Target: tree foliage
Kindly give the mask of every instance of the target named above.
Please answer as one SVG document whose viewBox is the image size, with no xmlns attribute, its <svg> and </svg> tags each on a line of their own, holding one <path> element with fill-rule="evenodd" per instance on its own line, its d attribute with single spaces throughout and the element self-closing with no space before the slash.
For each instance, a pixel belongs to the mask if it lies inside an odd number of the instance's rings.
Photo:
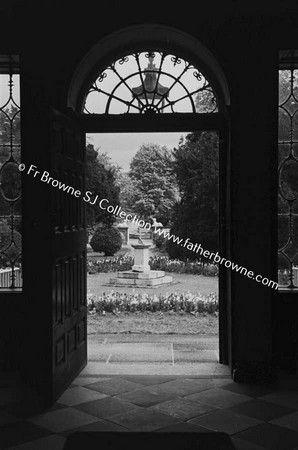
<svg viewBox="0 0 298 450">
<path fill-rule="evenodd" d="M 217 105 L 216 100 L 216 99 L 213 94 L 213 92 L 211 88 L 200 91 L 196 96 L 195 101 L 195 103 L 196 111 L 200 113 L 209 113 L 214 111 Z"/>
<path fill-rule="evenodd" d="M 212 132 L 195 132 L 187 135 L 186 138 L 181 140 L 177 148 L 173 150 L 174 158 L 174 171 L 176 175 L 181 197 L 180 201 L 176 203 L 173 216 L 173 224 L 171 232 L 183 239 L 189 238 L 191 243 L 201 244 L 202 247 L 210 251 L 217 251 L 218 247 L 218 137 L 216 133 Z M 171 241 L 168 241 L 168 252 L 171 257 L 198 259 L 198 254 L 190 250 Z"/>
<path fill-rule="evenodd" d="M 105 198 L 109 200 L 110 204 L 116 206 L 119 202 L 119 188 L 116 184 L 116 170 L 108 161 L 104 154 L 99 154 L 94 148 L 93 144 L 88 144 L 86 148 L 86 191 L 91 191 L 93 195 L 90 201 L 87 205 L 86 211 L 87 213 L 87 226 L 92 227 L 96 224 L 100 223 L 112 226 L 116 219 L 114 215 L 100 208 L 97 201 L 94 205 L 90 205 L 97 194 L 100 200 L 101 199 Z"/>
<path fill-rule="evenodd" d="M 136 189 L 136 184 L 137 184 L 135 180 L 131 178 L 127 172 L 121 172 L 118 174 L 117 181 L 117 185 L 119 186 L 120 190 L 119 198 L 120 200 L 120 204 L 122 208 L 125 212 L 134 212 L 134 196 Z"/>
<path fill-rule="evenodd" d="M 132 182 L 133 188 L 131 203 L 134 213 L 138 214 L 142 219 L 147 220 L 154 217 L 165 225 L 169 222 L 174 205 L 178 198 L 178 191 L 175 176 L 172 170 L 173 159 L 172 154 L 167 147 L 151 143 L 142 145 L 133 158 L 131 162 L 129 176 Z"/>
</svg>

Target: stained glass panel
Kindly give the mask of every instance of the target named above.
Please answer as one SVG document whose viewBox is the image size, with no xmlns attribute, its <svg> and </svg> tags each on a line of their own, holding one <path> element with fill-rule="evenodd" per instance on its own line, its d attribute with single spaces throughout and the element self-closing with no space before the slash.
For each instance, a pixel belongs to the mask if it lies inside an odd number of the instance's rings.
<svg viewBox="0 0 298 450">
<path fill-rule="evenodd" d="M 279 131 L 278 135 L 279 153 L 279 183 L 278 206 L 278 228 L 279 254 L 278 263 L 279 287 L 298 288 L 298 182 L 298 160 L 297 155 L 298 133 L 298 71 L 296 68 L 294 54 L 292 60 L 287 53 L 288 63 L 288 68 L 283 63 L 281 71 L 279 69 Z"/>
<path fill-rule="evenodd" d="M 18 167 L 21 160 L 20 112 L 20 92 L 18 68 L 18 57 L 14 55 L 7 56 L 3 55 L 0 58 L 0 288 L 14 288 L 22 286 L 22 277 L 21 254 L 22 249 L 21 210 L 21 179 Z"/>
</svg>

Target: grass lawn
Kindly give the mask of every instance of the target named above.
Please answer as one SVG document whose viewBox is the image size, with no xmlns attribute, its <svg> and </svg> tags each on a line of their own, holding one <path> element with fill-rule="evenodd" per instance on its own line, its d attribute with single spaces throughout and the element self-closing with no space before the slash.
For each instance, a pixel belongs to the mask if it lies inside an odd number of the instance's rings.
<svg viewBox="0 0 298 450">
<path fill-rule="evenodd" d="M 200 314 L 196 316 L 186 313 L 182 314 L 176 313 L 158 313 L 147 312 L 145 313 L 122 313 L 115 315 L 109 312 L 104 316 L 98 314 L 92 315 L 88 315 L 88 335 L 117 333 L 142 335 L 151 334 L 162 335 L 169 334 L 214 335 L 218 335 L 218 317 L 215 315 L 208 315 Z M 199 293 L 206 296 L 212 292 L 218 293 L 218 277 L 208 277 L 201 275 L 165 273 L 173 277 L 173 284 L 152 288 L 135 288 L 135 292 L 153 294 L 162 294 L 174 292 L 181 293 L 185 293 L 189 291 L 194 294 Z M 114 287 L 109 285 L 109 279 L 115 277 L 116 273 L 98 273 L 87 276 L 87 284 L 88 292 L 99 295 L 113 291 L 122 292 L 131 292 L 133 288 L 121 287 Z"/>
<path fill-rule="evenodd" d="M 203 295 L 207 295 L 213 292 L 218 293 L 218 277 L 209 277 L 200 275 L 169 273 L 165 274 L 172 276 L 174 283 L 154 288 L 136 288 L 135 291 L 142 293 L 144 292 L 152 295 L 162 293 L 162 294 L 174 292 L 181 293 L 185 293 L 189 291 L 193 294 L 200 293 Z M 98 295 L 102 295 L 104 292 L 108 293 L 112 291 L 125 292 L 131 292 L 133 288 L 121 287 L 117 287 L 109 286 L 109 278 L 115 277 L 115 273 L 97 273 L 99 274 L 87 275 L 87 288 L 90 293 Z"/>
<path fill-rule="evenodd" d="M 214 315 L 205 315 L 201 314 L 196 317 L 188 312 L 181 315 L 177 313 L 162 313 L 156 312 L 154 313 L 148 312 L 146 313 L 131 313 L 127 314 L 123 313 L 116 315 L 108 313 L 104 316 L 98 314 L 92 315 L 88 314 L 88 335 L 93 334 L 128 333 L 139 334 L 175 334 L 218 335 L 218 317 Z"/>
</svg>

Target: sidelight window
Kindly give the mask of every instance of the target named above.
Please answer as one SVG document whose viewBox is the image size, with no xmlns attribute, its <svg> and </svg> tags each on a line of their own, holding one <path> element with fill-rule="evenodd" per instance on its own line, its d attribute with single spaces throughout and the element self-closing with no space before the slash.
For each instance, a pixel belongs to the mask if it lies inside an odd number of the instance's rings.
<svg viewBox="0 0 298 450">
<path fill-rule="evenodd" d="M 279 282 L 280 287 L 294 288 L 298 288 L 298 63 L 298 51 L 281 51 L 279 75 L 279 117 L 278 150 L 279 167 L 278 172 L 279 181 L 278 200 L 278 239 L 279 243 L 278 260 Z"/>
<path fill-rule="evenodd" d="M 18 56 L 13 55 L 0 55 L 0 289 L 22 287 L 22 268 L 21 264 L 22 242 L 22 234 L 21 223 L 22 219 L 21 206 L 21 179 L 18 167 L 21 161 L 20 103 L 19 66 Z"/>
</svg>

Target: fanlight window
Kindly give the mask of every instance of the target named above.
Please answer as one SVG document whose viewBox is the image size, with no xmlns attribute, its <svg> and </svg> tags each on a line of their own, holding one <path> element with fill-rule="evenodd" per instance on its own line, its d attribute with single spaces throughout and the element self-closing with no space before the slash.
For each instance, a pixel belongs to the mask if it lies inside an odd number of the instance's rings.
<svg viewBox="0 0 298 450">
<path fill-rule="evenodd" d="M 97 75 L 85 98 L 83 113 L 88 114 L 114 114 L 137 113 L 212 113 L 218 111 L 217 99 L 211 86 L 203 74 L 193 65 L 182 58 L 166 53 L 158 51 L 149 51 L 127 55 L 114 62 Z"/>
</svg>

